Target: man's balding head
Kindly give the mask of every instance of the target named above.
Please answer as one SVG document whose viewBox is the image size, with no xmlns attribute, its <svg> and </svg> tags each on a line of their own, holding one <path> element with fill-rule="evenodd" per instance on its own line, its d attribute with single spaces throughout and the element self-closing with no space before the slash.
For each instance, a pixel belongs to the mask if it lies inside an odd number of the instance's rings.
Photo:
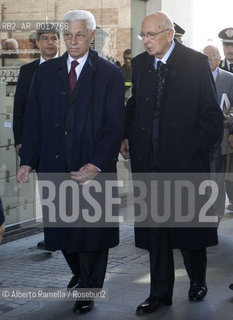
<svg viewBox="0 0 233 320">
<path fill-rule="evenodd" d="M 213 45 L 208 45 L 203 49 L 203 53 L 208 56 L 209 61 L 212 72 L 213 71 L 217 68 L 221 60 L 221 58 L 219 50 L 217 46 Z"/>
<path fill-rule="evenodd" d="M 142 23 L 141 30 L 141 37 L 143 40 L 145 48 L 148 54 L 152 55 L 158 58 L 162 58 L 166 53 L 169 49 L 172 43 L 174 35 L 174 26 L 172 21 L 170 17 L 165 13 L 160 11 L 150 15 L 145 18 Z"/>
</svg>

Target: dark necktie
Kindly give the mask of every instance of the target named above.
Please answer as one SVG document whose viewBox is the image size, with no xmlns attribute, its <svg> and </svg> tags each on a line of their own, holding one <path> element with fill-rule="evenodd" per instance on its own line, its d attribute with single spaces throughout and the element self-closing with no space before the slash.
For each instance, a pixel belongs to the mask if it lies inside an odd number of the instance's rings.
<svg viewBox="0 0 233 320">
<path fill-rule="evenodd" d="M 71 64 L 71 68 L 69 74 L 69 94 L 71 95 L 72 92 L 76 83 L 77 79 L 77 75 L 75 69 L 79 63 L 75 60 L 73 60 Z"/>
<path fill-rule="evenodd" d="M 233 73 L 233 63 L 230 63 L 229 66 L 229 71 Z"/>
<path fill-rule="evenodd" d="M 157 64 L 156 74 L 155 95 L 155 107 L 153 117 L 153 126 L 152 141 L 152 145 L 153 149 L 152 156 L 153 159 L 149 159 L 149 167 L 156 168 L 158 164 L 158 153 L 159 155 L 158 146 L 159 125 L 159 120 L 161 105 L 161 100 L 163 92 L 163 88 L 165 77 L 165 65 L 160 61 L 158 61 Z"/>
<path fill-rule="evenodd" d="M 165 79 L 164 69 L 165 65 L 160 61 L 157 62 L 157 67 L 156 71 L 157 71 L 156 90 L 156 107 L 160 107 L 161 97 L 162 97 L 163 87 Z"/>
</svg>

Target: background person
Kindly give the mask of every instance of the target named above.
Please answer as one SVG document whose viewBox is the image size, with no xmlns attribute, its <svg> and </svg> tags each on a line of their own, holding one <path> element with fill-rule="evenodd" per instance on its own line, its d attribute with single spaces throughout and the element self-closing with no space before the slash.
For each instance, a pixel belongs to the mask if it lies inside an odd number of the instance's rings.
<svg viewBox="0 0 233 320">
<path fill-rule="evenodd" d="M 219 67 L 224 70 L 233 73 L 233 27 L 228 27 L 230 28 L 226 28 L 219 32 L 218 36 L 222 41 L 223 50 L 224 54 L 224 58 L 220 63 Z M 226 179 L 225 186 L 226 184 L 226 191 L 229 201 L 229 203 L 226 208 L 231 211 L 233 211 L 233 184 L 232 179 Z"/>
<path fill-rule="evenodd" d="M 220 106 L 223 94 L 226 94 L 230 102 L 231 107 L 227 110 L 225 104 L 223 104 L 223 110 L 224 116 L 223 127 L 224 129 L 223 136 L 220 140 L 216 142 L 210 155 L 210 163 L 212 172 L 217 172 L 217 179 L 219 186 L 219 200 L 216 204 L 216 208 L 218 216 L 223 217 L 225 210 L 225 175 L 229 179 L 232 174 L 233 170 L 233 151 L 230 147 L 228 142 L 229 130 L 231 126 L 232 122 L 233 110 L 233 74 L 218 67 L 220 63 L 221 58 L 219 50 L 216 46 L 208 45 L 203 49 L 203 53 L 207 55 L 209 60 L 212 73 L 214 78 L 217 91 L 218 101 Z"/>
<path fill-rule="evenodd" d="M 53 58 L 58 57 L 59 44 L 60 34 L 59 30 L 51 24 L 46 25 L 46 30 L 42 29 L 37 30 L 36 35 L 36 44 L 39 49 L 41 54 L 40 58 L 30 63 L 23 65 L 20 69 L 19 77 L 17 83 L 14 100 L 13 121 L 13 127 L 14 137 L 16 152 L 18 154 L 22 144 L 23 131 L 25 114 L 28 96 L 30 87 L 32 82 L 33 76 L 40 64 L 44 62 Z M 45 249 L 44 245 L 44 241 L 40 241 L 36 246 L 40 249 Z"/>
<path fill-rule="evenodd" d="M 174 37 L 178 42 L 183 43 L 183 42 L 182 38 L 185 33 L 185 30 L 179 26 L 179 25 L 174 22 L 173 21 L 175 32 Z"/>
<path fill-rule="evenodd" d="M 36 43 L 39 49 L 41 54 L 40 58 L 30 63 L 26 64 L 21 67 L 15 93 L 14 101 L 13 124 L 13 128 L 15 144 L 17 154 L 22 145 L 22 139 L 24 123 L 24 119 L 27 101 L 28 96 L 33 76 L 36 70 L 40 64 L 50 59 L 58 56 L 60 34 L 58 30 L 53 27 L 48 25 L 48 28 L 46 28 L 46 31 L 43 29 L 38 30 L 36 36 Z"/>
<path fill-rule="evenodd" d="M 131 49 L 126 49 L 125 51 L 124 49 L 123 55 L 124 63 L 122 67 L 121 68 L 123 74 L 125 89 L 125 98 L 126 102 L 127 100 L 131 95 L 132 79 L 131 56 Z"/>
<path fill-rule="evenodd" d="M 2 48 L 5 52 L 6 51 L 11 54 L 18 54 L 19 52 L 19 47 L 18 42 L 17 40 L 13 38 L 9 38 L 9 39 L 4 40 Z"/>
<path fill-rule="evenodd" d="M 231 27 L 224 29 L 223 30 L 219 32 L 218 36 L 222 41 L 224 56 L 224 58 L 220 63 L 219 67 L 222 69 L 230 72 L 233 73 L 233 28 Z"/>
</svg>

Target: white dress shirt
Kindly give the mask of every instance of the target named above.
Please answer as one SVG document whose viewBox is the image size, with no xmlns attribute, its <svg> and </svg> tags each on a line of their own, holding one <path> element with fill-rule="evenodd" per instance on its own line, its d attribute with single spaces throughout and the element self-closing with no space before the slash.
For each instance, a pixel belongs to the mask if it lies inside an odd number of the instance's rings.
<svg viewBox="0 0 233 320">
<path fill-rule="evenodd" d="M 216 79 L 219 72 L 218 70 L 219 68 L 218 67 L 213 71 L 212 72 L 214 79 L 215 83 L 216 81 Z"/>
<path fill-rule="evenodd" d="M 40 55 L 40 60 L 39 64 L 40 64 L 44 62 L 48 60 L 46 60 L 41 56 Z M 57 54 L 51 59 L 57 58 L 58 56 L 58 52 Z"/>
<path fill-rule="evenodd" d="M 84 66 L 87 59 L 88 55 L 89 52 L 87 52 L 84 56 L 78 59 L 77 60 L 78 64 L 79 63 L 75 69 L 77 77 L 77 79 L 78 79 Z M 69 74 L 71 68 L 71 64 L 74 59 L 68 54 L 67 65 L 67 69 Z"/>
</svg>

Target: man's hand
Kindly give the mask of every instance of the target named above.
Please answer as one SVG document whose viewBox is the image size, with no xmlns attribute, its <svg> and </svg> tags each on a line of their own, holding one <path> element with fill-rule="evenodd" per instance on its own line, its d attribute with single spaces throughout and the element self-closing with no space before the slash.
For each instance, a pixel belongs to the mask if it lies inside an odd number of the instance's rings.
<svg viewBox="0 0 233 320">
<path fill-rule="evenodd" d="M 5 230 L 5 227 L 3 223 L 0 227 L 0 244 L 2 242 L 2 238 Z"/>
<path fill-rule="evenodd" d="M 233 134 L 230 134 L 228 138 L 228 142 L 229 142 L 231 148 L 233 148 Z"/>
<path fill-rule="evenodd" d="M 17 181 L 20 183 L 25 183 L 29 181 L 29 174 L 32 169 L 30 166 L 25 165 L 21 166 L 18 170 L 17 175 Z"/>
<path fill-rule="evenodd" d="M 88 181 L 93 179 L 100 171 L 94 165 L 90 163 L 88 163 L 79 169 L 79 171 L 74 172 L 73 170 L 71 173 L 71 178 L 83 184 Z"/>
<path fill-rule="evenodd" d="M 121 144 L 120 152 L 123 157 L 125 160 L 130 158 L 129 145 L 128 139 L 124 139 Z"/>
<path fill-rule="evenodd" d="M 15 148 L 16 152 L 17 156 L 18 155 L 20 148 L 21 150 L 22 144 L 17 144 Z"/>
</svg>

